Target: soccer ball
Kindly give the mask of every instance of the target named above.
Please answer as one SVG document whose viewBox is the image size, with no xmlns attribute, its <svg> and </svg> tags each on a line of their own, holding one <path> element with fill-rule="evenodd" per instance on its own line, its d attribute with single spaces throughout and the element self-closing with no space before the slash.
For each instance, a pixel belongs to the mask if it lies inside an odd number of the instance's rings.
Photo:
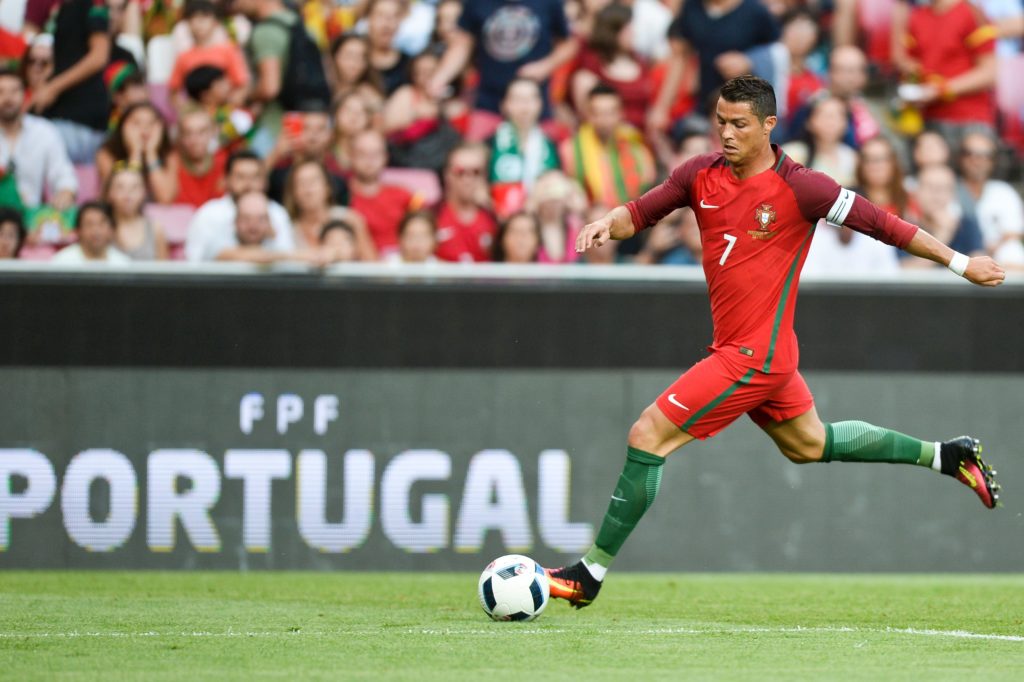
<svg viewBox="0 0 1024 682">
<path fill-rule="evenodd" d="M 543 568 L 529 557 L 514 554 L 500 557 L 491 562 L 483 571 L 478 581 L 478 594 L 482 608 L 494 621 L 531 621 L 542 613 L 549 601 L 549 585 Z"/>
</svg>

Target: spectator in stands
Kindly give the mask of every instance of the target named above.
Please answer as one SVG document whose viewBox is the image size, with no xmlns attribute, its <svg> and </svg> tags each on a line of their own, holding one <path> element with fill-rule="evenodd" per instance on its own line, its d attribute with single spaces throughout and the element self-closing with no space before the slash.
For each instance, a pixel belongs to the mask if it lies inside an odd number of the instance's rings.
<svg viewBox="0 0 1024 682">
<path fill-rule="evenodd" d="M 952 153 L 948 142 L 939 132 L 925 130 L 914 138 L 911 148 L 911 161 L 914 174 L 906 177 L 905 181 L 908 191 L 913 191 L 917 185 L 917 174 L 923 169 L 933 165 L 950 166 Z"/>
<path fill-rule="evenodd" d="M 237 212 L 234 222 L 235 230 L 225 238 L 209 245 L 205 260 L 236 261 L 260 264 L 268 264 L 281 261 L 304 261 L 320 267 L 330 262 L 330 251 L 321 247 L 299 250 L 281 250 L 279 242 L 275 238 L 270 216 L 270 204 L 265 194 L 257 191 L 244 193 L 237 199 Z"/>
<path fill-rule="evenodd" d="M 305 0 L 297 3 L 307 29 L 321 51 L 327 51 L 332 42 L 352 29 L 356 22 L 356 3 L 351 0 Z"/>
<path fill-rule="evenodd" d="M 372 260 L 376 252 L 367 232 L 364 219 L 356 212 L 335 204 L 332 197 L 331 176 L 323 164 L 315 160 L 304 160 L 294 165 L 287 177 L 284 190 L 284 204 L 292 221 L 294 241 L 298 248 L 310 248 L 318 243 L 323 226 L 332 218 L 342 218 L 351 224 L 356 231 L 358 253 L 361 260 Z"/>
<path fill-rule="evenodd" d="M 711 137 L 706 129 L 702 128 L 692 128 L 684 132 L 676 143 L 671 167 L 674 168 L 699 155 L 712 152 L 714 148 Z"/>
<path fill-rule="evenodd" d="M 380 76 L 370 65 L 370 46 L 367 37 L 353 33 L 344 33 L 331 43 L 331 53 L 334 81 L 333 93 L 336 98 L 355 90 L 361 95 L 376 109 L 382 108 L 384 103 L 383 87 Z"/>
<path fill-rule="evenodd" d="M 566 263 L 575 262 L 579 257 L 575 250 L 576 237 L 583 225 L 581 215 L 586 206 L 586 199 L 579 187 L 571 181 L 558 169 L 547 171 L 540 176 L 531 191 L 526 206 L 527 211 L 536 216 L 540 226 L 540 245 L 537 261 L 547 263 Z"/>
<path fill-rule="evenodd" d="M 857 162 L 857 152 L 843 142 L 847 129 L 849 117 L 845 102 L 825 91 L 811 103 L 810 112 L 799 140 L 784 145 L 784 151 L 800 164 L 828 175 L 841 185 L 848 186 L 854 184 Z"/>
<path fill-rule="evenodd" d="M 934 237 L 955 250 L 973 257 L 985 254 L 983 240 L 977 223 L 971 214 L 964 213 L 956 201 L 956 180 L 953 170 L 947 166 L 935 164 L 921 169 L 918 174 L 918 183 L 909 212 L 908 220 L 928 232 Z M 922 259 L 900 258 L 904 268 L 924 268 L 934 266 L 932 262 L 915 263 Z"/>
<path fill-rule="evenodd" d="M 320 236 L 320 246 L 331 253 L 331 262 L 335 263 L 344 262 L 351 262 L 359 260 L 356 243 L 356 233 L 351 223 L 341 219 L 331 219 L 323 226 Z"/>
<path fill-rule="evenodd" d="M 458 116 L 459 112 L 454 107 L 456 100 L 447 102 L 434 98 L 428 91 L 428 83 L 437 66 L 438 59 L 433 53 L 425 52 L 412 58 L 409 64 L 411 79 L 409 83 L 399 86 L 388 99 L 383 112 L 383 129 L 388 138 L 392 165 L 397 167 L 420 168 L 440 172 L 448 152 L 461 141 L 461 137 L 449 122 L 449 116 Z"/>
<path fill-rule="evenodd" d="M 45 194 L 50 205 L 61 211 L 72 206 L 77 188 L 77 178 L 60 136 L 52 123 L 34 115 L 23 113 L 24 87 L 20 74 L 8 69 L 0 69 L 0 167 L 3 171 L 0 188 L 6 183 L 11 183 L 11 192 L 0 192 L 7 204 L 22 208 L 33 208 L 42 204 Z"/>
<path fill-rule="evenodd" d="M 633 34 L 632 13 L 629 7 L 614 2 L 597 13 L 589 39 L 577 56 L 577 69 L 572 78 L 572 92 L 575 109 L 580 112 L 585 111 L 589 94 L 598 83 L 605 83 L 615 89 L 622 100 L 625 120 L 638 129 L 643 129 L 647 113 L 653 98 L 653 92 L 648 65 L 633 52 Z"/>
<path fill-rule="evenodd" d="M 190 205 L 197 208 L 210 200 L 220 196 L 224 193 L 225 164 L 228 156 L 227 150 L 218 147 L 214 123 L 208 112 L 199 108 L 193 108 L 185 111 L 179 118 L 176 151 L 178 159 L 178 193 L 173 203 Z"/>
<path fill-rule="evenodd" d="M 866 56 L 858 47 L 851 45 L 834 47 L 829 56 L 828 91 L 845 102 L 849 112 L 849 121 L 844 143 L 857 150 L 861 143 L 879 135 L 882 129 L 880 124 L 864 99 L 863 92 L 868 80 L 868 64 Z M 790 139 L 799 135 L 809 114 L 810 106 L 806 104 L 795 111 L 791 119 L 788 135 Z"/>
<path fill-rule="evenodd" d="M 202 108 L 210 115 L 218 132 L 219 146 L 232 152 L 246 144 L 246 139 L 253 131 L 254 119 L 250 112 L 231 103 L 232 92 L 230 82 L 222 68 L 211 66 L 198 66 L 187 73 L 184 78 L 184 90 L 187 95 L 189 106 Z"/>
<path fill-rule="evenodd" d="M 21 212 L 14 208 L 7 206 L 0 206 L 0 260 L 19 258 L 21 249 L 26 239 L 26 229 Z"/>
<path fill-rule="evenodd" d="M 135 0 L 106 0 L 109 19 L 109 33 L 111 41 L 110 63 L 121 61 L 132 64 L 139 72 L 145 61 L 145 45 L 143 33 L 143 17 L 139 2 Z"/>
<path fill-rule="evenodd" d="M 54 69 L 54 58 L 53 35 L 48 33 L 40 33 L 31 40 L 23 57 L 21 65 L 21 72 L 25 85 L 26 104 L 31 101 L 32 93 L 44 85 L 51 76 Z"/>
<path fill-rule="evenodd" d="M 492 260 L 496 262 L 521 264 L 537 262 L 540 245 L 540 227 L 536 215 L 523 211 L 514 214 L 501 223 L 494 241 Z"/>
<path fill-rule="evenodd" d="M 559 159 L 556 147 L 540 128 L 539 119 L 543 105 L 539 85 L 534 81 L 523 78 L 516 78 L 510 84 L 502 104 L 504 119 L 490 140 L 490 156 L 489 173 L 494 209 L 498 216 L 507 216 L 524 208 L 526 199 L 538 177 L 547 171 L 559 168 Z"/>
<path fill-rule="evenodd" d="M 131 167 L 122 167 L 114 170 L 108 180 L 103 197 L 111 208 L 114 221 L 115 235 L 115 246 L 132 260 L 139 261 L 166 260 L 168 256 L 168 247 L 166 237 L 162 226 L 147 217 L 143 211 L 146 200 L 145 179 L 140 171 Z"/>
<path fill-rule="evenodd" d="M 44 85 L 33 90 L 30 108 L 37 113 L 43 113 L 56 124 L 72 162 L 79 164 L 92 163 L 97 150 L 103 142 L 108 122 L 110 102 L 102 77 L 102 70 L 107 66 L 111 51 L 111 42 L 108 33 L 108 15 L 106 7 L 91 0 L 61 0 L 55 21 L 54 42 L 54 74 Z"/>
<path fill-rule="evenodd" d="M 966 0 L 932 0 L 911 9 L 905 32 L 906 52 L 894 56 L 904 79 L 919 85 L 901 88 L 901 98 L 921 107 L 926 125 L 939 129 L 955 146 L 963 133 L 972 128 L 994 129 L 995 109 L 992 95 L 996 78 L 995 43 L 996 31 L 980 11 Z"/>
<path fill-rule="evenodd" d="M 432 213 L 425 211 L 414 211 L 407 214 L 402 220 L 399 226 L 399 239 L 398 260 L 402 263 L 423 263 L 436 262 L 435 252 L 437 245 L 437 226 L 435 218 Z"/>
<path fill-rule="evenodd" d="M 367 130 L 355 136 L 351 143 L 352 174 L 350 179 L 351 207 L 365 219 L 376 252 L 386 259 L 398 249 L 398 227 L 406 213 L 422 208 L 423 199 L 402 187 L 383 183 L 382 174 L 388 162 L 387 146 L 383 135 L 377 130 Z"/>
<path fill-rule="evenodd" d="M 465 4 L 458 22 L 458 29 L 452 36 L 430 87 L 435 96 L 441 96 L 471 60 L 480 78 L 475 108 L 500 114 L 500 103 L 510 82 L 518 75 L 542 83 L 546 113 L 548 109 L 547 81 L 556 68 L 575 57 L 578 45 L 570 37 L 568 23 L 562 0 L 479 0 Z"/>
<path fill-rule="evenodd" d="M 976 0 L 975 4 L 979 6 L 995 28 L 997 36 L 997 43 L 996 47 L 997 55 L 1001 57 L 1010 57 L 1020 54 L 1022 47 L 1022 38 L 1024 38 L 1024 4 L 1019 0 Z"/>
<path fill-rule="evenodd" d="M 757 46 L 745 53 L 750 62 L 752 73 L 770 81 L 779 95 L 777 108 L 779 122 L 773 137 L 784 140 L 788 138 L 785 132 L 792 131 L 791 122 L 794 116 L 824 84 L 822 78 L 811 68 L 810 59 L 820 40 L 820 26 L 815 16 L 808 9 L 798 8 L 784 13 L 781 18 L 781 36 L 779 41 L 766 46 Z M 798 132 L 791 136 L 799 136 Z"/>
<path fill-rule="evenodd" d="M 803 273 L 814 275 L 853 275 L 894 274 L 900 269 L 897 249 L 845 227 L 819 223 L 811 244 Z M 907 206 L 907 198 L 901 166 L 894 147 L 887 138 L 879 136 L 864 142 L 861 148 L 856 173 L 856 191 L 883 209 L 897 216 L 904 216 Z"/>
<path fill-rule="evenodd" d="M 669 29 L 670 44 L 672 52 L 664 84 L 649 115 L 648 126 L 656 130 L 665 130 L 669 123 L 668 115 L 683 80 L 683 74 L 690 52 L 696 52 L 699 64 L 699 92 L 697 100 L 699 106 L 706 106 L 712 93 L 722 86 L 727 79 L 750 71 L 750 61 L 744 53 L 755 47 L 776 42 L 781 34 L 776 20 L 758 0 L 694 0 L 683 4 L 682 10 Z"/>
<path fill-rule="evenodd" d="M 178 194 L 178 158 L 173 152 L 168 127 L 159 111 L 151 103 L 138 103 L 128 108 L 124 113 L 122 119 L 96 154 L 96 166 L 101 182 L 105 183 L 110 176 L 115 164 L 125 164 L 141 170 L 146 180 L 147 191 L 151 199 L 159 203 L 172 203 Z"/>
<path fill-rule="evenodd" d="M 225 196 L 206 202 L 194 215 L 189 225 L 185 248 L 186 259 L 192 262 L 213 259 L 216 255 L 215 247 L 230 239 L 234 231 L 237 198 L 244 194 L 257 192 L 265 194 L 266 176 L 262 159 L 252 151 L 244 150 L 232 154 L 226 162 Z M 287 252 L 295 248 L 291 224 L 287 211 L 279 204 L 270 201 L 268 211 L 273 234 L 273 242 L 277 251 Z"/>
<path fill-rule="evenodd" d="M 133 104 L 149 102 L 150 96 L 143 76 L 134 64 L 124 61 L 118 61 L 110 63 L 103 73 L 103 79 L 111 101 L 111 111 L 107 129 L 112 130 L 117 127 L 124 112 Z"/>
<path fill-rule="evenodd" d="M 436 9 L 434 26 L 429 45 L 427 49 L 438 56 L 442 56 L 452 37 L 458 29 L 458 23 L 462 10 L 463 0 L 439 0 Z"/>
<path fill-rule="evenodd" d="M 448 155 L 443 176 L 444 198 L 437 211 L 438 237 L 437 257 L 442 260 L 468 262 L 489 260 L 497 224 L 493 215 L 488 209 L 490 194 L 486 179 L 487 149 L 483 145 L 465 142 L 459 145 Z"/>
<path fill-rule="evenodd" d="M 367 101 L 360 92 L 354 91 L 341 95 L 335 102 L 333 107 L 334 135 L 331 151 L 335 164 L 346 172 L 351 169 L 350 149 L 352 140 L 360 133 L 374 128 L 374 118 L 372 110 Z"/>
<path fill-rule="evenodd" d="M 176 103 L 180 108 L 187 103 L 184 90 L 186 74 L 200 66 L 211 66 L 223 70 L 231 87 L 229 101 L 238 106 L 244 105 L 250 80 L 250 75 L 241 49 L 234 42 L 219 40 L 220 25 L 216 5 L 210 0 L 188 0 L 184 6 L 183 18 L 193 39 L 193 47 L 178 54 L 168 81 L 168 86 L 174 97 Z"/>
<path fill-rule="evenodd" d="M 235 7 L 255 23 L 248 47 L 251 59 L 250 67 L 253 74 L 253 83 L 250 96 L 256 106 L 261 109 L 254 134 L 250 142 L 251 147 L 263 156 L 270 152 L 282 131 L 282 120 L 285 109 L 281 99 L 292 42 L 292 28 L 301 21 L 301 17 L 281 0 L 235 0 Z"/>
<path fill-rule="evenodd" d="M 689 206 L 672 212 L 651 228 L 643 245 L 633 259 L 633 264 L 682 265 L 699 265 L 702 252 L 699 230 L 693 210 Z"/>
<path fill-rule="evenodd" d="M 109 205 L 101 201 L 89 201 L 79 207 L 75 223 L 77 242 L 64 248 L 53 257 L 51 262 L 57 264 L 105 263 L 111 265 L 129 265 L 132 260 L 114 246 L 115 238 L 114 219 Z"/>
<path fill-rule="evenodd" d="M 995 139 L 987 134 L 979 132 L 965 134 L 960 151 L 960 168 L 962 177 L 960 196 L 965 207 L 971 207 L 978 220 L 986 252 L 1005 266 L 1021 269 L 1024 265 L 1024 207 L 1020 194 L 1006 182 L 993 178 L 997 148 Z"/>
<path fill-rule="evenodd" d="M 894 215 L 901 217 L 906 213 L 908 199 L 903 170 L 899 157 L 892 142 L 887 137 L 879 136 L 864 142 L 861 147 L 857 165 L 856 178 L 856 191 L 876 205 Z"/>
<path fill-rule="evenodd" d="M 367 11 L 367 37 L 370 48 L 369 57 L 370 66 L 380 76 L 384 94 L 387 98 L 401 86 L 409 82 L 409 57 L 398 50 L 395 46 L 395 37 L 406 8 L 400 0 L 370 0 Z"/>
<path fill-rule="evenodd" d="M 599 83 L 591 91 L 588 97 L 584 122 L 573 136 L 562 143 L 560 149 L 563 169 L 583 186 L 591 200 L 608 205 L 621 205 L 643 193 L 655 181 L 656 169 L 654 159 L 645 144 L 641 133 L 624 121 L 621 97 L 612 87 Z"/>
<path fill-rule="evenodd" d="M 269 196 L 275 200 L 282 200 L 286 180 L 291 170 L 300 162 L 315 161 L 323 166 L 329 173 L 332 203 L 341 206 L 350 204 L 345 170 L 338 163 L 331 152 L 332 132 L 331 116 L 327 110 L 314 110 L 305 112 L 289 112 L 285 114 L 283 131 L 270 155 L 266 159 L 266 164 L 272 168 L 269 179 Z"/>
</svg>

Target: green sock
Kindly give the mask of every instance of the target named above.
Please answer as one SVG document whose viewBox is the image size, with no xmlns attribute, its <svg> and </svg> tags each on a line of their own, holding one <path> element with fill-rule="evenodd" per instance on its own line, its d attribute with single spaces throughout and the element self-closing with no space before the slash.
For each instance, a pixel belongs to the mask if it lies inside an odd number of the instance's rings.
<svg viewBox="0 0 1024 682">
<path fill-rule="evenodd" d="M 935 451 L 935 443 L 918 440 L 904 434 L 860 421 L 846 421 L 830 424 L 825 424 L 826 438 L 822 461 L 871 462 L 904 463 L 932 467 Z"/>
<path fill-rule="evenodd" d="M 601 580 L 627 538 L 652 503 L 660 486 L 664 458 L 630 447 L 627 450 L 627 459 L 594 544 L 584 557 L 584 562 L 596 579 Z"/>
</svg>

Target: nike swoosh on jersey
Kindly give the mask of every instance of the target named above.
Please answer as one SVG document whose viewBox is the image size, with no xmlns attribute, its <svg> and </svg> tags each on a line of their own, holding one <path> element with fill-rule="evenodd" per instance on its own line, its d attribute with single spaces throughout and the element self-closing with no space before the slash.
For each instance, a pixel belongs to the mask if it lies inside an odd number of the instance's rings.
<svg viewBox="0 0 1024 682">
<path fill-rule="evenodd" d="M 685 410 L 690 411 L 688 407 L 676 400 L 676 394 L 670 394 L 667 399 L 672 404 Z"/>
<path fill-rule="evenodd" d="M 700 201 L 700 206 L 701 208 L 710 209 L 715 209 L 720 208 L 720 206 L 707 204 L 705 202 L 702 197 Z"/>
</svg>

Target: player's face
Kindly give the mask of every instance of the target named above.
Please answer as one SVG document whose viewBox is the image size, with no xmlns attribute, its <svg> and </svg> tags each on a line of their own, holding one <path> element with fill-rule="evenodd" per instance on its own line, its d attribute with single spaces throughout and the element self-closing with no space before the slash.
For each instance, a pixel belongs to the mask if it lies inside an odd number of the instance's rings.
<svg viewBox="0 0 1024 682">
<path fill-rule="evenodd" d="M 716 117 L 718 132 L 726 159 L 734 165 L 739 165 L 756 157 L 769 142 L 770 133 L 776 122 L 776 116 L 768 116 L 762 124 L 753 112 L 751 104 L 747 102 L 729 102 L 719 97 L 716 112 Z"/>
</svg>

